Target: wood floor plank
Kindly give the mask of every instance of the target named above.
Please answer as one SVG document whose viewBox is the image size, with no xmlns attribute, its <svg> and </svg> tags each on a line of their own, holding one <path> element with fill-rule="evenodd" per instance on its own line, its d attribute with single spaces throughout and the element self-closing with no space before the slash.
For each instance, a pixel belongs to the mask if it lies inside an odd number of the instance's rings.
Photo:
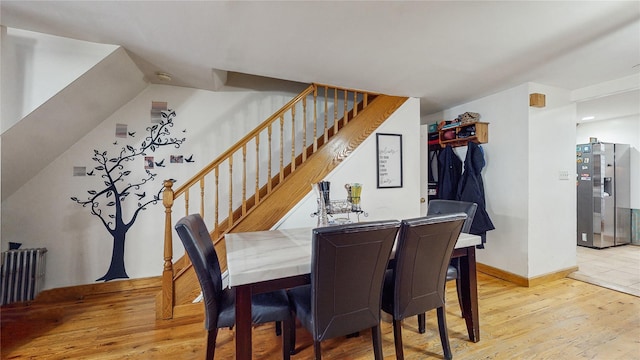
<svg viewBox="0 0 640 360">
<path fill-rule="evenodd" d="M 464 321 L 461 317 L 453 282 L 447 285 L 447 319 L 452 350 L 456 359 L 640 359 L 640 298 L 571 279 L 562 279 L 530 288 L 521 287 L 483 274 L 478 274 L 481 340 L 478 344 L 469 341 Z M 173 359 L 188 360 L 204 358 L 205 332 L 203 328 L 203 314 L 172 320 L 155 320 L 155 291 L 129 290 L 123 292 L 86 297 L 80 300 L 43 304 L 35 302 L 28 306 L 12 305 L 0 309 L 1 359 L 7 359 Z M 427 334 L 418 334 L 416 317 L 403 321 L 403 340 L 406 359 L 442 359 L 442 351 L 438 335 L 435 311 L 427 314 Z M 323 359 L 372 359 L 371 334 L 365 330 L 358 337 L 330 339 L 322 343 Z M 272 323 L 253 328 L 254 359 L 281 359 L 281 337 L 276 337 Z M 222 328 L 219 332 L 216 359 L 232 359 L 234 355 L 234 331 Z M 297 327 L 297 353 L 292 359 L 308 359 L 313 357 L 312 341 L 306 330 Z M 395 359 L 392 328 L 387 315 L 381 326 L 384 359 Z"/>
</svg>

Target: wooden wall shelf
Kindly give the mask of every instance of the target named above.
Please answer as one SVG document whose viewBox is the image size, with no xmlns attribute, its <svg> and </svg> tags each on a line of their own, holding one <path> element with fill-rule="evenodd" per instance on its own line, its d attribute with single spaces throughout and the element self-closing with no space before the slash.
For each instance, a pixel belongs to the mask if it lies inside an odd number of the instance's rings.
<svg viewBox="0 0 640 360">
<path fill-rule="evenodd" d="M 488 142 L 488 122 L 472 122 L 444 128 L 438 130 L 440 146 L 444 148 L 447 144 L 453 147 L 466 146 L 468 142 L 472 142 L 480 144 Z M 448 131 L 453 131 L 453 137 L 445 135 Z"/>
</svg>

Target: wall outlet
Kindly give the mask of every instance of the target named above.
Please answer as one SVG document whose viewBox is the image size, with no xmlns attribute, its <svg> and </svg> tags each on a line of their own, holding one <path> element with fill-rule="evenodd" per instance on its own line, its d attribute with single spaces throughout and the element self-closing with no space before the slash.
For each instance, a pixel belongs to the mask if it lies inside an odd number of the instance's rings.
<svg viewBox="0 0 640 360">
<path fill-rule="evenodd" d="M 560 170 L 559 173 L 559 180 L 569 180 L 569 171 L 567 170 Z"/>
</svg>

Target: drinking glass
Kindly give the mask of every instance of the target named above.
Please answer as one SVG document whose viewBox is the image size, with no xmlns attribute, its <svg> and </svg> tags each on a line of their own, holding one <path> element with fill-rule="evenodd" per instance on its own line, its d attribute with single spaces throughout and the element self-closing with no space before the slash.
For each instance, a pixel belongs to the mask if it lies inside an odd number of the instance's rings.
<svg viewBox="0 0 640 360">
<path fill-rule="evenodd" d="M 351 186 L 352 209 L 352 210 L 356 211 L 360 211 L 361 209 L 360 205 L 361 195 L 362 185 L 358 183 L 352 183 Z"/>
</svg>

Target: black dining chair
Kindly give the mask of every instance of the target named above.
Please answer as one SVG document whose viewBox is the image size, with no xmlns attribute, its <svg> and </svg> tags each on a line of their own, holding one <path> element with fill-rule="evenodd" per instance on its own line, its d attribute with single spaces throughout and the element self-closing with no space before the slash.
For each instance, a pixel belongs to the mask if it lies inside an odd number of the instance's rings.
<svg viewBox="0 0 640 360">
<path fill-rule="evenodd" d="M 200 214 L 193 214 L 180 219 L 175 226 L 175 228 L 194 267 L 202 290 L 205 310 L 205 329 L 207 330 L 206 359 L 210 360 L 214 358 L 217 334 L 219 328 L 235 326 L 235 290 L 222 287 L 222 279 L 219 261 L 208 231 Z M 290 342 L 294 331 L 293 317 L 286 292 L 281 290 L 275 292 L 259 294 L 252 296 L 252 323 L 257 324 L 275 322 L 282 322 L 284 331 L 282 348 L 283 354 L 283 359 L 290 359 L 290 353 L 293 349 Z"/>
<path fill-rule="evenodd" d="M 477 208 L 477 203 L 452 200 L 435 199 L 428 202 L 427 215 L 450 214 L 462 212 L 466 213 L 467 217 L 460 232 L 469 234 Z M 464 318 L 464 308 L 462 305 L 462 290 L 460 282 L 458 280 L 460 276 L 460 263 L 459 259 L 452 259 L 447 270 L 447 281 L 456 280 L 456 289 L 462 315 Z M 424 314 L 420 314 L 418 317 L 418 329 L 419 333 L 425 333 L 426 320 Z"/>
<path fill-rule="evenodd" d="M 402 221 L 399 231 L 395 254 L 395 266 L 387 271 L 385 276 L 382 301 L 382 310 L 393 316 L 393 323 L 396 359 L 403 359 L 403 350 L 401 328 L 401 321 L 408 317 L 424 313 L 437 308 L 438 326 L 445 359 L 451 359 L 452 355 L 449 343 L 446 323 L 445 308 L 445 287 L 448 263 L 467 215 L 463 213 L 445 215 L 434 215 Z"/>
<path fill-rule="evenodd" d="M 321 341 L 332 338 L 349 335 L 371 328 L 375 359 L 382 359 L 382 349 L 380 323 L 381 292 L 384 274 L 400 223 L 399 221 L 376 221 L 370 222 L 315 228 L 312 233 L 311 284 L 287 290 L 296 315 L 304 327 L 311 333 L 314 344 L 315 359 L 321 359 Z"/>
<path fill-rule="evenodd" d="M 477 208 L 477 204 L 472 202 L 467 202 L 454 200 L 434 199 L 429 201 L 427 211 L 427 215 L 451 214 L 463 212 L 468 216 L 464 223 L 461 232 L 469 234 Z"/>
</svg>

